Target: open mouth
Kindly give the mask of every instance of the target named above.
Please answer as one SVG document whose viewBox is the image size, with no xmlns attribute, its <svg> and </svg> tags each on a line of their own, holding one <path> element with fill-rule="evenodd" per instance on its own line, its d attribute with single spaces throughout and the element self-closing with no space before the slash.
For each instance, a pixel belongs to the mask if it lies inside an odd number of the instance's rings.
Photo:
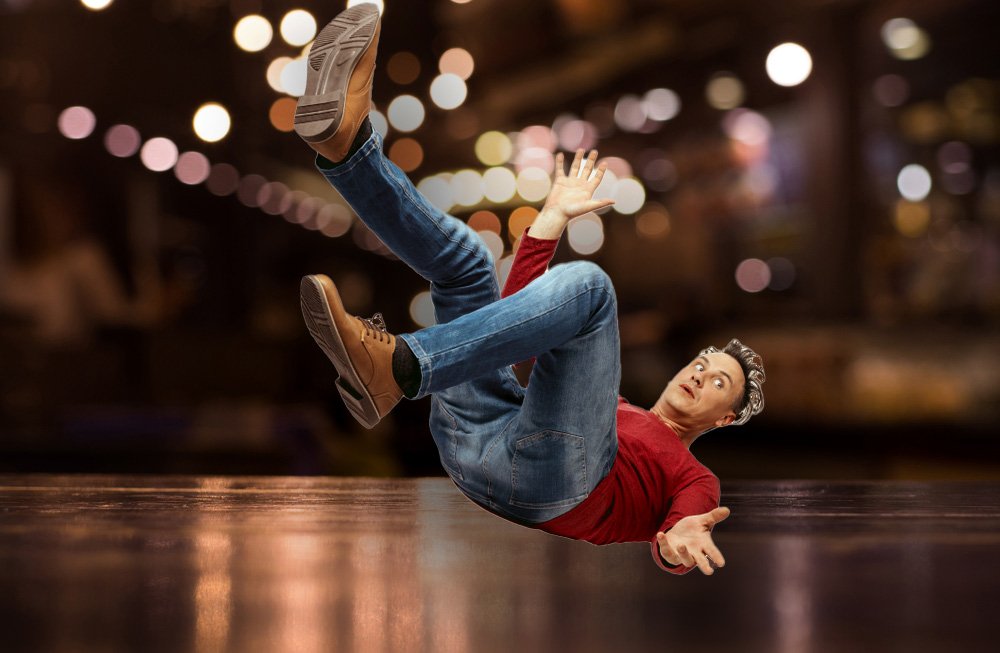
<svg viewBox="0 0 1000 653">
<path fill-rule="evenodd" d="M 692 389 L 687 385 L 685 384 L 681 384 L 681 388 L 688 394 L 689 394 L 691 398 L 694 398 L 694 393 Z"/>
</svg>

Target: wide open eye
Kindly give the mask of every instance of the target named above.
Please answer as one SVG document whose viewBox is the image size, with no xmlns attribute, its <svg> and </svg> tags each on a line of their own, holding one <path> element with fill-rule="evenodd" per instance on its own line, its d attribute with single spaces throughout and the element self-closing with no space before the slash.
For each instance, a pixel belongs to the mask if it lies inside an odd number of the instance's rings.
<svg viewBox="0 0 1000 653">
<path fill-rule="evenodd" d="M 720 390 L 724 388 L 724 382 L 720 379 L 716 379 L 714 382 L 715 387 Z"/>
<path fill-rule="evenodd" d="M 697 371 L 702 372 L 703 372 L 705 368 L 704 367 L 701 363 L 696 363 L 695 366 L 694 366 Z"/>
</svg>

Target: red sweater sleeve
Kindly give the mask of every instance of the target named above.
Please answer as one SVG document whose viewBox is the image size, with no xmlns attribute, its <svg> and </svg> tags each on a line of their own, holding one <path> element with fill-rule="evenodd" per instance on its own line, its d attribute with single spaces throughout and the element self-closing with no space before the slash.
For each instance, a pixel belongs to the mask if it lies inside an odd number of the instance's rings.
<svg viewBox="0 0 1000 653">
<path fill-rule="evenodd" d="M 559 239 L 538 239 L 531 237 L 526 229 L 523 235 L 501 295 L 505 297 L 516 293 L 545 272 L 558 244 Z"/>
</svg>

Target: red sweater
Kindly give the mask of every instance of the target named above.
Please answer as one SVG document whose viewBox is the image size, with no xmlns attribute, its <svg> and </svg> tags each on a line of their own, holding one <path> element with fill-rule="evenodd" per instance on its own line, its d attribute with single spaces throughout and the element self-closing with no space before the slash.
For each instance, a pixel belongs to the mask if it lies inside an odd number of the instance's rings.
<svg viewBox="0 0 1000 653">
<path fill-rule="evenodd" d="M 649 541 L 652 555 L 658 567 L 677 574 L 687 573 L 688 567 L 667 565 L 660 555 L 655 533 L 668 530 L 682 517 L 709 512 L 719 505 L 720 488 L 718 478 L 694 458 L 675 432 L 649 411 L 630 404 L 620 396 L 617 411 L 618 452 L 611 470 L 582 503 L 556 518 L 535 526 L 550 533 L 597 544 Z M 559 241 L 532 238 L 526 230 L 502 293 L 504 297 L 515 293 L 545 272 Z"/>
</svg>

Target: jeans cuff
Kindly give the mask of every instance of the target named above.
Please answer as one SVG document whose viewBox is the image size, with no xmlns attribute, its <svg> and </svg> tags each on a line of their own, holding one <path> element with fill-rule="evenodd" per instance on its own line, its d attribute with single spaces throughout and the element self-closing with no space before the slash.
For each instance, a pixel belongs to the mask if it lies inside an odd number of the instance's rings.
<svg viewBox="0 0 1000 653">
<path fill-rule="evenodd" d="M 420 385 L 417 392 L 411 400 L 419 399 L 430 394 L 428 390 L 430 386 L 432 374 L 430 359 L 425 350 L 422 348 L 417 339 L 413 334 L 400 334 L 396 337 L 403 340 L 410 348 L 419 365 L 421 377 Z"/>
<path fill-rule="evenodd" d="M 315 166 L 328 180 L 332 180 L 349 172 L 366 158 L 374 151 L 382 146 L 383 139 L 376 129 L 372 129 L 372 134 L 354 154 L 346 160 L 338 162 L 333 162 L 317 153 L 315 160 Z"/>
</svg>

